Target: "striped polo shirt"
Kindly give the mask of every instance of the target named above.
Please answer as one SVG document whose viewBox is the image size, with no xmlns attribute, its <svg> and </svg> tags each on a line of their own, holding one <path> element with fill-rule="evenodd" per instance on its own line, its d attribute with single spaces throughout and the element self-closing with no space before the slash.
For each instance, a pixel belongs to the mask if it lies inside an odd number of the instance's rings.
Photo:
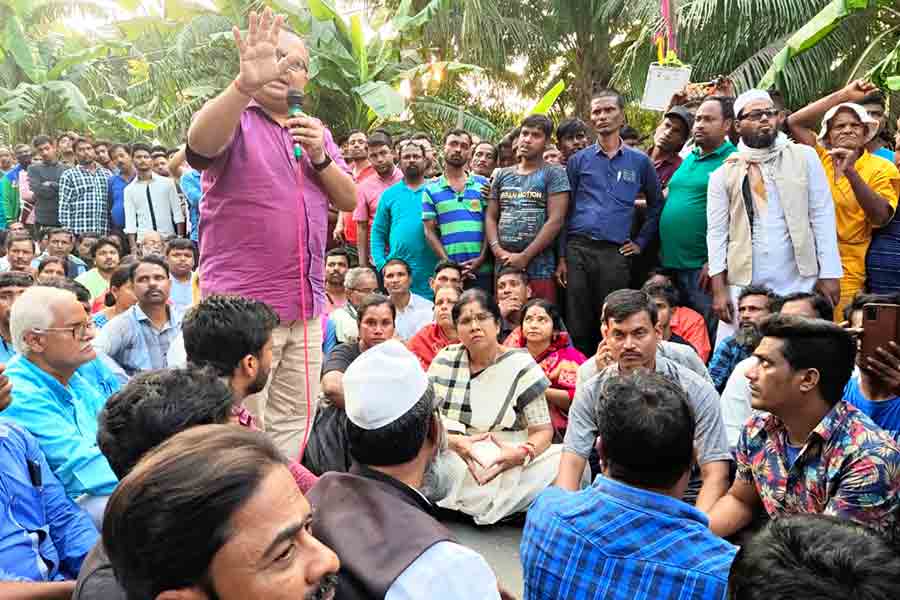
<svg viewBox="0 0 900 600">
<path fill-rule="evenodd" d="M 481 193 L 482 187 L 488 183 L 487 178 L 470 173 L 463 192 L 457 193 L 443 176 L 427 184 L 424 189 L 422 215 L 423 221 L 436 220 L 443 246 L 450 260 L 460 263 L 476 258 L 480 255 L 484 239 L 484 228 L 486 205 Z M 490 264 L 482 266 L 482 270 L 490 271 Z"/>
</svg>

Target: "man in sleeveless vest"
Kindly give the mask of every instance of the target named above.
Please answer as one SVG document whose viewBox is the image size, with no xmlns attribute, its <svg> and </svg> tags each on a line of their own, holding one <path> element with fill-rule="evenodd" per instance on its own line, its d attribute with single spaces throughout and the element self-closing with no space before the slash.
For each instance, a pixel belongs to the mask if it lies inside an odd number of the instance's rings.
<svg viewBox="0 0 900 600">
<path fill-rule="evenodd" d="M 342 557 L 336 600 L 378 599 L 397 600 L 421 599 L 496 599 L 500 597 L 495 575 L 482 556 L 456 542 L 451 532 L 435 519 L 433 503 L 448 492 L 451 484 L 445 467 L 446 437 L 436 410 L 434 393 L 416 357 L 395 339 L 366 350 L 346 371 L 343 379 L 350 453 L 355 461 L 349 473 L 329 472 L 322 476 L 308 497 L 317 510 L 313 533 Z"/>
<path fill-rule="evenodd" d="M 767 286 L 780 295 L 817 289 L 835 304 L 840 300 L 840 279 L 843 273 L 838 250 L 834 208 L 827 178 L 815 150 L 793 143 L 780 131 L 782 118 L 767 92 L 750 89 L 735 100 L 736 129 L 740 135 L 738 149 L 710 176 L 707 201 L 709 273 L 713 289 L 713 308 L 720 320 L 717 339 L 723 339 L 734 332 L 736 298 L 741 288 L 752 284 Z"/>
</svg>

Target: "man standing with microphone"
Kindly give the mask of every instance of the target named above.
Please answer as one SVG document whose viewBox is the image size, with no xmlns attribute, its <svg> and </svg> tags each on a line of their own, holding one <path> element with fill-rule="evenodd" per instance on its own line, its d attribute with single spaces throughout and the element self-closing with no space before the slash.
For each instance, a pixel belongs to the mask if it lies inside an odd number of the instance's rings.
<svg viewBox="0 0 900 600">
<path fill-rule="evenodd" d="M 186 155 L 190 166 L 202 171 L 203 202 L 200 208 L 200 284 L 202 295 L 233 293 L 268 303 L 279 315 L 281 323 L 274 332 L 270 380 L 262 393 L 246 398 L 245 403 L 272 436 L 281 451 L 295 457 L 302 443 L 308 423 L 312 423 L 321 365 L 322 329 L 319 318 L 325 305 L 324 284 L 324 256 L 329 203 L 341 211 L 352 211 L 356 203 L 356 188 L 330 132 L 318 120 L 304 115 L 290 116 L 287 99 L 289 90 L 302 91 L 308 81 L 308 52 L 299 36 L 282 28 L 283 18 L 266 9 L 262 16 L 251 12 L 246 37 L 235 28 L 233 32 L 240 55 L 240 71 L 234 82 L 196 114 L 188 133 Z M 303 148 L 298 160 L 294 153 L 295 142 Z"/>
</svg>

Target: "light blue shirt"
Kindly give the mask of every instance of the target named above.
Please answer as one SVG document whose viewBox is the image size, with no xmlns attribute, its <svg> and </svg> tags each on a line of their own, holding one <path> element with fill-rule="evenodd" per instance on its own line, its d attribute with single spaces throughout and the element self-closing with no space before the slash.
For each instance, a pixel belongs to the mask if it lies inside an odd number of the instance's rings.
<svg viewBox="0 0 900 600">
<path fill-rule="evenodd" d="M 6 511 L 0 521 L 0 581 L 58 581 L 75 579 L 85 557 L 99 537 L 97 530 L 87 515 L 66 496 L 65 490 L 51 470 L 35 438 L 11 419 L 0 418 L 0 462 L 3 466 L 0 476 L 0 504 Z"/>
<path fill-rule="evenodd" d="M 199 241 L 200 202 L 202 198 L 201 175 L 198 171 L 192 170 L 183 174 L 180 179 L 181 188 L 187 200 L 189 208 L 190 226 L 191 224 L 189 239 L 195 242 Z"/>
<path fill-rule="evenodd" d="M 0 364 L 7 364 L 12 357 L 15 356 L 16 352 L 12 344 L 7 342 L 4 339 L 0 338 Z"/>
<path fill-rule="evenodd" d="M 37 440 L 51 469 L 63 485 L 69 497 L 74 498 L 83 494 L 110 495 L 117 484 L 117 479 L 97 445 L 98 415 L 107 399 L 77 371 L 65 386 L 22 355 L 16 355 L 9 362 L 4 373 L 12 383 L 12 403 L 1 415 L 12 419 L 27 429 Z"/>
<path fill-rule="evenodd" d="M 430 547 L 404 570 L 391 585 L 384 596 L 384 600 L 419 600 L 426 597 L 432 600 L 455 600 L 459 598 L 467 598 L 475 600 L 493 600 L 500 599 L 496 577 L 484 558 L 473 550 L 454 542 L 442 541 Z"/>
<path fill-rule="evenodd" d="M 182 282 L 170 275 L 170 280 L 171 284 L 170 291 L 170 299 L 176 310 L 182 314 L 193 305 L 192 274 L 186 282 Z"/>
<path fill-rule="evenodd" d="M 182 313 L 173 307 L 168 306 L 169 320 L 161 330 L 157 330 L 137 303 L 125 312 L 113 318 L 100 332 L 94 340 L 95 348 L 109 356 L 130 376 L 143 371 L 167 367 L 167 355 L 171 342 L 181 331 Z"/>
</svg>

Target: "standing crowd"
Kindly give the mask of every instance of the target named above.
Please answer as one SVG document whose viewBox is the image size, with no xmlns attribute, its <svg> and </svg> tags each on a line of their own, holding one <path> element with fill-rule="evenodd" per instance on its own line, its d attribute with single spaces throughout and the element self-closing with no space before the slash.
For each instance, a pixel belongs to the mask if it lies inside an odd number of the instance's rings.
<svg viewBox="0 0 900 600">
<path fill-rule="evenodd" d="M 302 40 L 267 9 L 235 36 L 241 68 L 234 81 L 196 113 L 181 148 L 112 143 L 69 132 L 0 148 L 0 201 L 5 253 L 0 260 L 0 500 L 8 515 L 0 524 L 0 597 L 14 599 L 138 600 L 511 598 L 484 557 L 455 538 L 446 521 L 523 526 L 520 550 L 525 599 L 888 599 L 900 596 L 900 333 L 873 329 L 874 315 L 900 305 L 899 157 L 890 151 L 884 93 L 861 80 L 790 114 L 774 90 L 722 91 L 667 108 L 646 149 L 625 121 L 625 99 L 612 88 L 594 91 L 589 122 L 530 115 L 496 144 L 454 127 L 438 141 L 426 132 L 397 136 L 382 128 L 334 139 L 326 123 L 287 111 L 286 94 L 309 83 L 309 54 Z"/>
</svg>

